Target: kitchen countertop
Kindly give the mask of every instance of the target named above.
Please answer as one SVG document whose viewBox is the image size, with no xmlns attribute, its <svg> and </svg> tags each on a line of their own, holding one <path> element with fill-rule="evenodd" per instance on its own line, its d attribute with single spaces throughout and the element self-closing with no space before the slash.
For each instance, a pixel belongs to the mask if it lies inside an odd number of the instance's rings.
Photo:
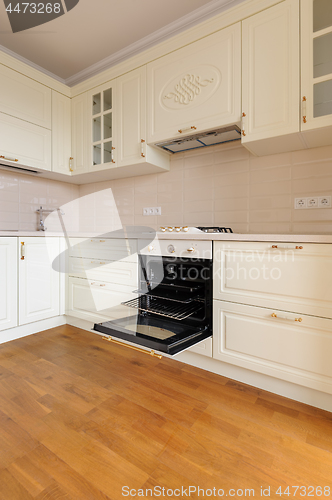
<svg viewBox="0 0 332 500">
<path fill-rule="evenodd" d="M 287 234 L 267 234 L 215 233 L 206 234 L 206 233 L 195 234 L 181 233 L 181 235 L 168 232 L 164 233 L 156 233 L 159 239 L 168 240 L 172 239 L 193 240 L 218 241 L 231 241 L 262 242 L 266 241 L 271 242 L 306 243 L 319 243 L 332 244 L 332 235 L 309 235 Z M 49 237 L 64 236 L 62 232 L 56 233 L 52 232 L 30 231 L 0 231 L 0 237 Z M 122 236 L 110 233 L 107 234 L 80 232 L 75 233 L 73 232 L 67 235 L 71 238 L 121 238 Z M 139 237 L 145 239 L 150 239 L 151 235 L 146 233 Z M 137 236 L 132 236 L 132 238 L 137 238 Z"/>
</svg>

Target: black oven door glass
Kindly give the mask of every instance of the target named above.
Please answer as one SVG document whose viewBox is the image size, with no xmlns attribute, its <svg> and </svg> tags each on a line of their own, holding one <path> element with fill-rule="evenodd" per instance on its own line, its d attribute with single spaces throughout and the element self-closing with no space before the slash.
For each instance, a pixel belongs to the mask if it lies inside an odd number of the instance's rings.
<svg viewBox="0 0 332 500">
<path fill-rule="evenodd" d="M 186 349 L 211 336 L 211 330 L 206 326 L 193 326 L 179 322 L 171 321 L 165 318 L 139 314 L 123 318 L 94 325 L 94 331 L 119 339 L 125 340 L 141 346 L 171 355 L 175 355 Z"/>
</svg>

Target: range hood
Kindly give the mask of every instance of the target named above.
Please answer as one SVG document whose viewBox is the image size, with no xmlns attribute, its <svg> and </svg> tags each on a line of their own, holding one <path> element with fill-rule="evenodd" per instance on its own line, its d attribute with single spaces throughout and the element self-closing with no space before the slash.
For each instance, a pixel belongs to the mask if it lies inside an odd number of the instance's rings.
<svg viewBox="0 0 332 500">
<path fill-rule="evenodd" d="M 157 143 L 155 145 L 169 152 L 174 153 L 183 152 L 189 150 L 205 147 L 238 140 L 241 140 L 241 130 L 236 124 L 211 131 L 197 133 L 189 136 Z"/>
</svg>

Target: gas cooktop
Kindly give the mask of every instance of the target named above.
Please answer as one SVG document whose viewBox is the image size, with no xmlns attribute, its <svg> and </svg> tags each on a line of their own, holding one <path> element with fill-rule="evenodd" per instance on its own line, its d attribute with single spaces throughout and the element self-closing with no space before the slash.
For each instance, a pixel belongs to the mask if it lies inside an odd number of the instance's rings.
<svg viewBox="0 0 332 500">
<path fill-rule="evenodd" d="M 176 234 L 177 233 L 181 233 L 198 234 L 203 232 L 206 233 L 233 233 L 232 229 L 231 228 L 223 227 L 198 227 L 178 226 L 170 226 L 166 227 L 160 227 L 160 232 L 168 232 Z"/>
</svg>

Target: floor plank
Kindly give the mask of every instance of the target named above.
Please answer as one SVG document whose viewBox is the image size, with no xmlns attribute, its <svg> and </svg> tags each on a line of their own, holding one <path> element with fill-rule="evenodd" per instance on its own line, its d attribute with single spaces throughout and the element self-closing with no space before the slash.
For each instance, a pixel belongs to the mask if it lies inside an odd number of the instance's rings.
<svg viewBox="0 0 332 500">
<path fill-rule="evenodd" d="M 62 326 L 21 339 L 0 345 L 0 500 L 116 500 L 123 498 L 122 489 L 125 485 L 137 492 L 152 488 L 171 490 L 193 487 L 207 489 L 231 489 L 254 489 L 256 497 L 261 497 L 261 489 L 270 487 L 269 498 L 281 500 L 276 491 L 280 485 L 283 490 L 294 485 L 332 487 L 332 414 L 166 358 L 159 360 L 120 346 L 101 341 L 100 336 L 69 326 Z M 191 498 L 203 498 L 196 490 L 191 492 Z M 292 498 L 303 498 L 303 492 L 292 493 Z"/>
</svg>

